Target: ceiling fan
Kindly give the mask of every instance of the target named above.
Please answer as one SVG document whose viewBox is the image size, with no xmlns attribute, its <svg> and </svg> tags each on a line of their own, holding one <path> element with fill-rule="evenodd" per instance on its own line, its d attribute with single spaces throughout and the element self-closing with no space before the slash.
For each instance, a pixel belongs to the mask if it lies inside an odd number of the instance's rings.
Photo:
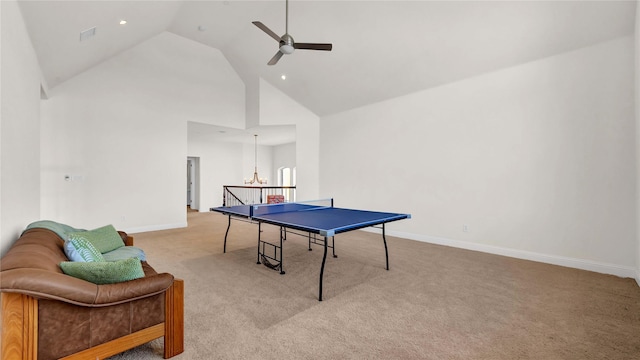
<svg viewBox="0 0 640 360">
<path fill-rule="evenodd" d="M 252 23 L 262 30 L 277 41 L 279 42 L 279 50 L 268 63 L 268 65 L 275 65 L 284 54 L 289 54 L 293 53 L 295 49 L 315 50 L 332 51 L 332 44 L 312 43 L 296 43 L 292 37 L 288 33 L 288 0 L 286 0 L 286 14 L 285 35 L 279 36 L 259 21 L 253 21 Z"/>
</svg>

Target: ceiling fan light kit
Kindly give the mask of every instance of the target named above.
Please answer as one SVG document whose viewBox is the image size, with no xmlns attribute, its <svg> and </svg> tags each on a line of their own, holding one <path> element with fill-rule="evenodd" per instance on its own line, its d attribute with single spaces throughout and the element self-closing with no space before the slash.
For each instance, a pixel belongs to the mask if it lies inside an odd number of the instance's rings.
<svg viewBox="0 0 640 360">
<path fill-rule="evenodd" d="M 285 34 L 281 36 L 278 35 L 259 21 L 253 21 L 252 23 L 273 38 L 279 43 L 279 50 L 268 63 L 268 65 L 275 65 L 284 54 L 292 54 L 297 49 L 331 51 L 332 49 L 332 44 L 328 43 L 296 43 L 293 38 L 288 32 L 288 0 L 286 0 Z"/>
</svg>

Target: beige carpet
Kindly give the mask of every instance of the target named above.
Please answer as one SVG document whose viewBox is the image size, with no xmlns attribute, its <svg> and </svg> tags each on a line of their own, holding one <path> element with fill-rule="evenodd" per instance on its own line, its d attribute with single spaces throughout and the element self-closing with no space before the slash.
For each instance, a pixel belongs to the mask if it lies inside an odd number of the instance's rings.
<svg viewBox="0 0 640 360">
<path fill-rule="evenodd" d="M 226 254 L 222 252 L 227 218 L 217 213 L 188 212 L 189 228 L 136 234 L 135 244 L 145 249 L 150 264 L 159 272 L 169 272 L 185 280 L 185 352 L 176 359 L 640 359 L 640 289 L 633 280 L 544 264 L 389 237 L 390 271 L 384 269 L 384 249 L 380 235 L 361 231 L 336 236 L 337 258 L 328 257 L 325 272 L 323 302 L 317 301 L 322 248 L 317 246 L 309 253 L 305 238 L 289 236 L 284 249 L 284 275 L 256 263 L 257 225 L 233 221 Z M 111 359 L 162 359 L 162 340 L 158 340 L 116 356 Z M 277 240 L 277 228 L 264 226 L 264 238 Z"/>
</svg>

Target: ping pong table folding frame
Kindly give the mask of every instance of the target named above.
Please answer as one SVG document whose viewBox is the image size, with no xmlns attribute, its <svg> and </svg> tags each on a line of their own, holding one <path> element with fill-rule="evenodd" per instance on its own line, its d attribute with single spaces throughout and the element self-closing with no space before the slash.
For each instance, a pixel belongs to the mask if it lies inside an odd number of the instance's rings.
<svg viewBox="0 0 640 360">
<path fill-rule="evenodd" d="M 333 257 L 337 258 L 335 251 L 335 238 L 336 234 L 369 227 L 373 227 L 381 230 L 385 250 L 386 270 L 389 270 L 389 260 L 385 224 L 394 221 L 411 218 L 410 214 L 399 214 L 370 212 L 368 213 L 390 215 L 365 222 L 355 223 L 335 229 L 322 229 L 312 228 L 292 223 L 288 223 L 268 218 L 269 215 L 257 214 L 256 210 L 261 207 L 276 206 L 281 206 L 295 203 L 287 203 L 283 204 L 264 204 L 211 208 L 210 210 L 218 212 L 228 216 L 228 224 L 225 234 L 223 250 L 226 254 L 226 245 L 232 219 L 247 222 L 258 224 L 258 237 L 257 264 L 262 264 L 285 275 L 283 263 L 283 243 L 286 239 L 288 233 L 308 237 L 308 250 L 312 251 L 311 244 L 322 245 L 324 250 L 319 279 L 319 291 L 318 300 L 322 302 L 323 284 L 323 278 L 328 248 L 332 248 Z M 263 223 L 279 226 L 279 245 L 262 240 L 261 236 Z M 329 208 L 347 211 L 360 211 L 356 210 L 334 208 L 332 199 L 327 199 L 331 201 Z M 273 249 L 273 255 L 267 254 L 265 245 Z M 331 245 L 329 245 L 329 237 L 331 237 Z M 276 263 L 271 263 L 268 259 L 272 260 Z"/>
<path fill-rule="evenodd" d="M 262 232 L 262 221 L 257 221 L 258 225 L 258 245 L 257 264 L 261 264 L 261 260 L 264 265 L 272 269 L 280 272 L 283 276 L 285 273 L 283 266 L 283 258 L 282 254 L 283 250 L 283 241 L 287 241 L 287 234 L 291 234 L 303 237 L 307 237 L 308 241 L 308 251 L 312 251 L 311 244 L 324 246 L 326 239 L 318 238 L 316 233 L 308 232 L 306 234 L 297 232 L 283 226 L 279 226 L 280 236 L 280 241 L 279 246 L 270 242 L 262 240 L 261 236 Z M 335 236 L 331 236 L 331 244 L 326 244 L 327 247 L 332 249 L 332 255 L 335 259 L 338 257 L 335 252 Z M 273 249 L 273 255 L 268 254 L 266 248 Z M 226 254 L 226 234 L 225 237 L 225 247 L 224 251 Z M 269 259 L 275 261 L 275 263 L 270 263 Z M 229 230 L 229 224 L 227 231 Z"/>
</svg>

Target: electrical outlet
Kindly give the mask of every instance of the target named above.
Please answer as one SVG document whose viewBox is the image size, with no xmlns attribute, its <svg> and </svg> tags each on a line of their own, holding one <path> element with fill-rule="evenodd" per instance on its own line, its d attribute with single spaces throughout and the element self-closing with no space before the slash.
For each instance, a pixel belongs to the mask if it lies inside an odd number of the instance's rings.
<svg viewBox="0 0 640 360">
<path fill-rule="evenodd" d="M 467 224 L 463 224 L 462 229 L 463 232 L 469 232 L 469 226 Z"/>
</svg>

